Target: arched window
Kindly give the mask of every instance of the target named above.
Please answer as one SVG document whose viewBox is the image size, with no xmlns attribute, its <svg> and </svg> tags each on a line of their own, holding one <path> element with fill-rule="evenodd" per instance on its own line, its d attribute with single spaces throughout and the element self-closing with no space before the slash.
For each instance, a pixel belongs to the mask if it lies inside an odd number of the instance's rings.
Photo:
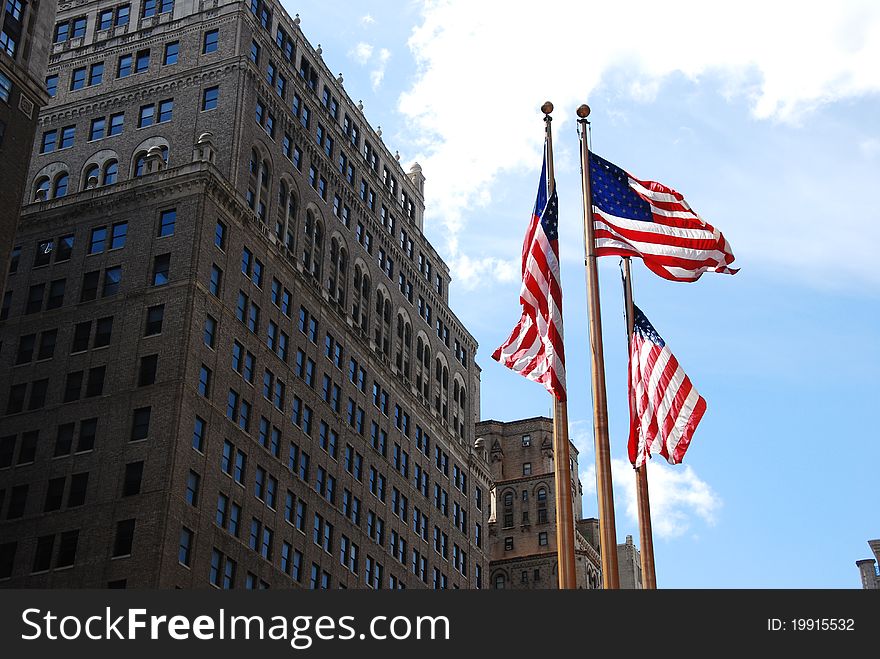
<svg viewBox="0 0 880 659">
<path fill-rule="evenodd" d="M 327 289 L 331 300 L 333 300 L 344 310 L 346 305 L 347 261 L 347 251 L 344 246 L 338 238 L 334 237 L 331 241 L 330 262 L 330 266 L 327 279 Z"/>
<path fill-rule="evenodd" d="M 91 164 L 86 169 L 84 173 L 82 189 L 86 189 L 90 187 L 96 187 L 100 182 L 99 176 L 100 170 L 99 166 L 96 164 Z M 94 186 L 90 186 L 89 183 L 91 178 L 95 178 Z"/>
<path fill-rule="evenodd" d="M 295 194 L 285 181 L 281 180 L 279 184 L 278 207 L 276 214 L 275 233 L 277 238 L 284 244 L 287 249 L 292 250 L 294 245 L 295 225 L 297 210 L 297 202 Z"/>
<path fill-rule="evenodd" d="M 367 335 L 369 326 L 368 321 L 368 316 L 370 308 L 370 298 L 371 290 L 370 278 L 359 262 L 355 267 L 354 272 L 353 288 L 354 296 L 352 307 L 352 318 L 355 325 L 361 330 L 362 334 Z"/>
<path fill-rule="evenodd" d="M 59 198 L 65 196 L 67 192 L 69 179 L 67 172 L 62 172 L 56 176 L 53 186 L 53 198 Z"/>
<path fill-rule="evenodd" d="M 430 404 L 430 385 L 431 363 L 431 353 L 430 344 L 420 336 L 417 339 L 415 377 L 416 388 L 421 396 Z"/>
<path fill-rule="evenodd" d="M 377 351 L 389 358 L 391 353 L 391 303 L 389 298 L 381 291 L 383 290 L 378 288 L 376 298 L 376 315 L 374 337 Z"/>
<path fill-rule="evenodd" d="M 513 492 L 508 491 L 504 495 L 504 503 L 505 507 L 510 507 L 513 505 L 513 501 L 514 497 Z"/>
<path fill-rule="evenodd" d="M 102 185 L 111 185 L 117 183 L 118 173 L 118 162 L 115 160 L 110 160 L 105 163 L 103 170 L 103 178 Z"/>
<path fill-rule="evenodd" d="M 271 166 L 267 160 L 263 160 L 260 166 L 259 178 L 260 186 L 256 208 L 257 216 L 265 223 L 267 215 L 267 207 L 270 199 L 271 181 Z"/>
<path fill-rule="evenodd" d="M 503 574 L 496 575 L 494 585 L 495 589 L 505 589 L 505 578 Z"/>
<path fill-rule="evenodd" d="M 321 278 L 321 269 L 323 254 L 323 227 L 321 222 L 312 211 L 308 211 L 304 228 L 304 237 L 302 257 L 302 262 L 305 270 L 313 276 L 319 283 Z"/>
<path fill-rule="evenodd" d="M 284 243 L 286 235 L 288 217 L 287 216 L 288 187 L 285 181 L 281 179 L 279 186 L 278 209 L 276 216 L 275 231 L 276 237 Z"/>
<path fill-rule="evenodd" d="M 37 180 L 35 187 L 34 199 L 40 201 L 49 199 L 50 178 L 44 176 Z"/>
<path fill-rule="evenodd" d="M 146 151 L 145 151 L 139 153 L 135 156 L 133 176 L 135 177 L 140 177 L 145 173 L 146 169 Z"/>
<path fill-rule="evenodd" d="M 448 420 L 449 374 L 448 368 L 438 357 L 435 363 L 435 380 L 437 384 L 435 398 L 435 411 L 442 416 L 442 418 Z"/>
<path fill-rule="evenodd" d="M 458 433 L 459 437 L 465 438 L 466 400 L 465 385 L 455 378 L 453 388 L 453 417 L 452 419 L 453 431 Z"/>
<path fill-rule="evenodd" d="M 395 348 L 395 363 L 400 373 L 408 380 L 411 375 L 411 368 L 410 368 L 412 344 L 412 329 L 411 324 L 408 319 L 402 313 L 398 313 L 397 320 Z"/>
<path fill-rule="evenodd" d="M 547 492 L 546 488 L 542 487 L 537 491 L 537 501 L 541 502 L 542 501 L 546 501 L 547 497 Z"/>
</svg>

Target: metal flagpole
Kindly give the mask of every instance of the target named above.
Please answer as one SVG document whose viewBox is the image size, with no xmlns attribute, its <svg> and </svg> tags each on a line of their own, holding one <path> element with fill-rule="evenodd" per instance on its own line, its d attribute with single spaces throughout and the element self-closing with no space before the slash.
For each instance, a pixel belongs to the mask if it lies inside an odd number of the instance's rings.
<svg viewBox="0 0 880 659">
<path fill-rule="evenodd" d="M 647 474 L 647 461 L 640 467 L 635 470 L 637 501 L 640 540 L 640 549 L 643 589 L 656 589 L 656 580 L 650 507 Z M 623 257 L 624 295 L 627 331 L 627 347 L 631 346 L 634 328 L 634 304 L 633 299 L 630 257 Z M 631 413 L 634 408 L 630 400 L 630 409 Z"/>
<path fill-rule="evenodd" d="M 600 550 L 604 589 L 619 589 L 616 530 L 608 430 L 608 420 L 600 305 L 589 170 L 589 147 L 587 141 L 587 129 L 590 107 L 584 103 L 577 110 L 580 145 L 584 220 L 583 224 L 588 315 L 591 355 L 593 413 L 600 534 Z"/>
<path fill-rule="evenodd" d="M 553 427 L 553 437 L 556 513 L 556 531 L 558 566 L 558 583 L 560 589 L 576 589 L 574 526 L 572 499 L 572 479 L 571 475 L 568 427 L 567 402 L 559 400 L 553 395 L 554 406 Z M 551 128 L 553 104 L 548 101 L 543 104 L 541 109 L 544 114 L 547 173 L 548 200 L 552 194 L 555 186 L 553 165 L 552 132 Z"/>
</svg>

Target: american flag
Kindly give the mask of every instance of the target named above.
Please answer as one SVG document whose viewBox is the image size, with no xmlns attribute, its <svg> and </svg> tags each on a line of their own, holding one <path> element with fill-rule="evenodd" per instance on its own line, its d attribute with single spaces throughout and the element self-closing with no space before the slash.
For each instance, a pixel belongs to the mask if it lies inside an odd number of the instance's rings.
<svg viewBox="0 0 880 659">
<path fill-rule="evenodd" d="M 558 204 L 554 181 L 548 187 L 546 150 L 535 207 L 525 237 L 522 255 L 522 283 L 520 293 L 522 317 L 506 341 L 493 353 L 492 358 L 514 371 L 531 380 L 542 383 L 560 402 L 566 400 L 563 337 L 562 302 L 558 241 Z"/>
<path fill-rule="evenodd" d="M 664 341 L 639 308 L 634 306 L 634 328 L 630 346 L 629 375 L 631 422 L 629 444 L 629 459 L 637 469 L 653 454 L 660 453 L 671 465 L 681 462 L 706 408 L 706 402 L 697 392 Z"/>
<path fill-rule="evenodd" d="M 597 256 L 619 255 L 641 257 L 648 268 L 663 278 L 675 281 L 696 281 L 705 272 L 734 274 L 739 270 L 728 267 L 735 259 L 730 247 L 722 234 L 694 213 L 681 194 L 657 182 L 638 180 L 619 167 L 590 152 L 590 175 Z"/>
</svg>

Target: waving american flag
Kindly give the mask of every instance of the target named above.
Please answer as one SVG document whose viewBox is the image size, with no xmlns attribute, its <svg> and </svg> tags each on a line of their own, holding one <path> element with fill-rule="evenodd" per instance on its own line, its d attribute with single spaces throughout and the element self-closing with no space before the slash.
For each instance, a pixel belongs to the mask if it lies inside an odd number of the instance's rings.
<svg viewBox="0 0 880 659">
<path fill-rule="evenodd" d="M 493 353 L 492 358 L 528 379 L 539 382 L 560 401 L 566 400 L 561 287 L 558 240 L 558 207 L 555 183 L 548 180 L 546 150 L 535 207 L 525 237 L 522 255 L 522 282 L 520 294 L 523 315 L 507 340 Z"/>
<path fill-rule="evenodd" d="M 615 255 L 640 257 L 648 268 L 660 276 L 670 280 L 687 282 L 696 281 L 705 272 L 734 274 L 739 270 L 728 267 L 735 259 L 728 242 L 720 232 L 705 222 L 692 210 L 680 193 L 657 182 L 638 180 L 619 167 L 590 152 L 590 175 L 597 256 Z"/>
<path fill-rule="evenodd" d="M 660 454 L 671 464 L 680 464 L 691 441 L 694 432 L 706 409 L 706 401 L 699 395 L 662 338 L 638 307 L 634 307 L 634 326 L 630 348 L 629 379 L 630 390 L 631 422 L 629 445 L 629 459 L 637 469 L 654 453 Z"/>
</svg>

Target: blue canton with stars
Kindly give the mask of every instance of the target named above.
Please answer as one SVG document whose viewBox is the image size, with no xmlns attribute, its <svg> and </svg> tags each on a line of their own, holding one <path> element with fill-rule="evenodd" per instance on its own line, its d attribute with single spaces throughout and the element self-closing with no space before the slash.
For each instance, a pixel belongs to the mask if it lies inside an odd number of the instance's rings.
<svg viewBox="0 0 880 659">
<path fill-rule="evenodd" d="M 601 211 L 617 217 L 638 221 L 654 222 L 649 204 L 638 196 L 629 186 L 627 173 L 619 167 L 611 163 L 591 152 L 589 156 L 590 160 L 590 175 L 592 198 L 592 203 Z"/>
<path fill-rule="evenodd" d="M 652 342 L 661 348 L 665 346 L 665 342 L 644 314 L 638 307 L 634 305 L 634 332 L 638 332 L 647 340 Z"/>
<path fill-rule="evenodd" d="M 548 203 L 547 194 L 547 182 L 546 157 L 542 169 L 538 192 L 535 205 L 534 214 L 540 218 L 542 227 L 549 241 L 553 241 L 558 240 L 558 201 L 555 186 Z"/>
</svg>

